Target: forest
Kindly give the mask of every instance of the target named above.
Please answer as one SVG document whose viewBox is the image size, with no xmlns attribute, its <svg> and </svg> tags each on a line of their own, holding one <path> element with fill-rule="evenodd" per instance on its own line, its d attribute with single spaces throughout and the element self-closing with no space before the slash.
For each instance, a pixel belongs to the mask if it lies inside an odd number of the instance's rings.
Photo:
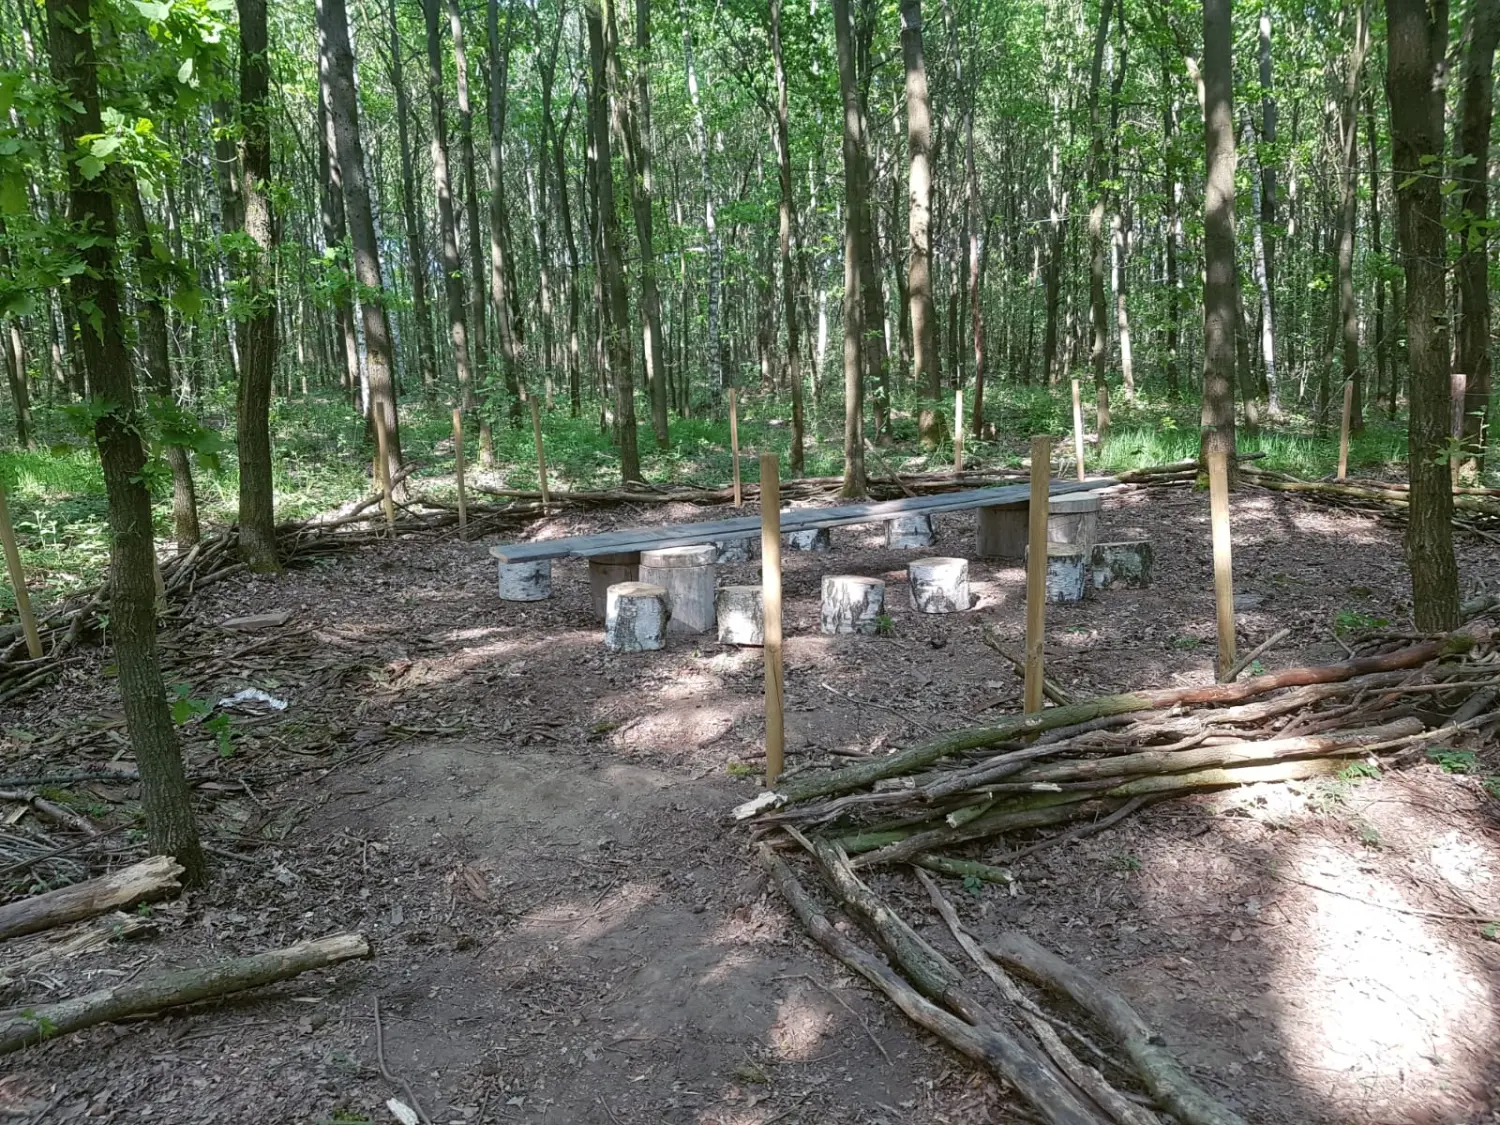
<svg viewBox="0 0 1500 1125">
<path fill-rule="evenodd" d="M 0 839 L 0 940 L 10 911 L 96 877 L 124 882 L 93 913 L 191 889 L 242 923 L 282 884 L 316 900 L 314 868 L 361 934 L 277 921 L 269 931 L 300 944 L 225 968 L 233 989 L 181 981 L 133 1000 L 128 1016 L 370 955 L 364 935 L 421 915 L 425 941 L 453 952 L 456 902 L 479 918 L 512 886 L 474 853 L 446 872 L 448 903 L 366 905 L 372 863 L 395 875 L 399 840 L 378 816 L 328 822 L 325 860 L 306 850 L 312 787 L 339 775 L 421 812 L 440 767 L 389 781 L 414 746 L 466 777 L 461 745 L 501 745 L 504 816 L 525 817 L 533 775 L 603 805 L 658 788 L 643 772 L 600 792 L 536 754 L 620 755 L 690 786 L 689 764 L 741 782 L 764 769 L 776 809 L 750 826 L 763 873 L 819 945 L 1051 1121 L 1140 1125 L 1145 1102 L 1185 1123 L 1240 1121 L 1130 1053 L 1130 1028 L 1096 1014 L 1138 1066 L 1103 1066 L 1124 1096 L 1041 1047 L 1003 1046 L 861 879 L 881 863 L 916 872 L 964 953 L 1061 988 L 1062 972 L 1012 933 L 981 958 L 929 874 L 953 876 L 976 896 L 1030 850 L 1102 832 L 1156 800 L 1255 780 L 1301 784 L 1345 786 L 1298 807 L 1363 839 L 1369 821 L 1334 811 L 1362 781 L 1348 747 L 1431 770 L 1484 805 L 1500 798 L 1491 642 L 1500 487 L 1494 437 L 1494 91 L 1500 0 L 299 0 L 0 0 L 0 539 L 0 805 L 20 803 Z M 1045 746 L 977 701 L 1015 678 L 1025 574 L 974 561 L 976 626 L 872 613 L 882 642 L 824 657 L 801 626 L 828 612 L 828 564 L 787 555 L 787 754 L 851 771 L 825 789 L 774 789 L 781 758 L 781 565 L 775 555 L 775 723 L 732 702 L 747 666 L 680 645 L 634 666 L 600 655 L 582 577 L 558 563 L 559 605 L 505 600 L 509 557 L 485 546 L 676 527 L 718 504 L 757 509 L 756 456 L 773 455 L 787 509 L 957 494 L 962 489 L 1099 478 L 1114 488 L 1103 522 L 1155 558 L 1156 589 L 1100 594 L 1040 621 L 1025 694 L 1062 732 L 1047 766 L 979 758 Z M 782 857 L 800 845 L 895 968 L 842 948 Z M 1207 492 L 1221 456 L 1228 488 L 1214 668 Z M 612 907 L 624 871 L 517 868 Z M 933 850 L 1091 819 L 998 860 Z M 1263 1120 L 1354 1120 L 1344 1094 L 1304 1095 Z M 807 974 L 825 1026 L 852 1017 L 890 1062 L 867 1014 Z M 1120 763 L 1139 790 L 1110 771 L 1126 749 L 1205 755 L 1203 771 Z M 1427 910 L 1493 940 L 1496 919 L 1472 897 Z M 857 567 L 908 580 L 891 538 L 860 541 Z M 517 1097 L 513 1077 L 444 1092 L 454 1108 Z M 0 1053 L 51 1036 L 45 1027 L 0 1009 Z M 1250 731 L 1244 758 L 1212 715 L 1259 708 Z M 1057 785 L 1083 802 L 1054 817 L 1018 794 Z M 378 1075 L 412 1121 L 430 1120 L 381 1054 Z M 750 911 L 670 878 L 686 910 Z M 543 838 L 595 834 L 600 826 L 570 806 Z M 767 954 L 735 1004 L 785 980 Z M 286 1119 L 363 1121 L 325 1098 Z M 938 501 L 931 528 L 985 527 Z M 617 1124 L 607 1083 L 577 1103 Z M 425 852 L 399 869 L 410 886 L 444 862 Z M 719 809 L 744 792 L 698 787 L 690 802 Z M 1244 701 L 1287 688 L 1298 710 Z M 118 1018 L 89 1010 L 62 1031 Z M 1154 702 L 1113 711 L 1137 687 Z M 826 720 L 803 737 L 797 711 Z"/>
</svg>

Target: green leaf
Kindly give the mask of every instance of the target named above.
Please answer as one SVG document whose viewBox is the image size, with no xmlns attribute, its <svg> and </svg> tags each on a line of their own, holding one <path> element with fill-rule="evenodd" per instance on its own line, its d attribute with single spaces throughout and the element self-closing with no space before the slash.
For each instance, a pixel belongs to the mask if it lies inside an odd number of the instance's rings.
<svg viewBox="0 0 1500 1125">
<path fill-rule="evenodd" d="M 180 83 L 187 84 L 191 81 L 194 70 L 194 60 L 190 57 L 182 63 L 177 72 L 177 79 Z"/>
<path fill-rule="evenodd" d="M 94 140 L 89 147 L 92 155 L 103 160 L 112 155 L 120 146 L 123 139 L 117 136 L 105 136 Z"/>
<path fill-rule="evenodd" d="M 202 306 L 202 292 L 196 286 L 185 285 L 179 287 L 170 298 L 170 302 L 185 318 L 192 319 L 197 318 Z"/>
<path fill-rule="evenodd" d="M 11 71 L 0 76 L 0 118 L 7 118 L 16 93 L 20 85 L 22 76 L 19 71 Z"/>
<path fill-rule="evenodd" d="M 24 213 L 27 209 L 27 202 L 24 179 L 18 172 L 8 171 L 0 183 L 0 213 L 7 215 L 16 215 Z"/>
<path fill-rule="evenodd" d="M 171 13 L 171 2 L 150 2 L 150 0 L 132 0 L 133 6 L 150 22 L 157 23 L 165 21 Z"/>
<path fill-rule="evenodd" d="M 79 160 L 78 165 L 80 173 L 85 180 L 93 180 L 105 169 L 105 162 L 92 155 L 86 155 Z"/>
</svg>

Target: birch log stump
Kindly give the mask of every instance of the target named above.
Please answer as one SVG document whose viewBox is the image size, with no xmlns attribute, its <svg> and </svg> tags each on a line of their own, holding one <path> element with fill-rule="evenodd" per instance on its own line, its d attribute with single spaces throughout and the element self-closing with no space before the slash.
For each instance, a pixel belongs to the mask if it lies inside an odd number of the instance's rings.
<svg viewBox="0 0 1500 1125">
<path fill-rule="evenodd" d="M 501 600 L 524 602 L 545 600 L 551 596 L 551 559 L 498 564 L 498 593 Z"/>
<path fill-rule="evenodd" d="M 667 593 L 668 631 L 675 633 L 701 633 L 713 628 L 715 617 L 715 560 L 719 550 L 711 543 L 645 551 L 641 554 L 640 581 L 662 587 Z"/>
<path fill-rule="evenodd" d="M 935 527 L 931 516 L 920 513 L 908 515 L 898 516 L 886 522 L 885 527 L 887 549 L 910 549 L 931 547 L 936 541 L 937 537 Z"/>
<path fill-rule="evenodd" d="M 878 628 L 878 619 L 883 613 L 885 583 L 881 580 L 862 576 L 844 575 L 827 575 L 822 579 L 821 631 L 826 634 L 875 634 Z"/>
<path fill-rule="evenodd" d="M 762 591 L 760 585 L 731 585 L 717 589 L 715 604 L 719 643 L 724 644 L 746 646 L 761 646 L 764 640 L 764 619 Z"/>
<path fill-rule="evenodd" d="M 1093 584 L 1096 589 L 1105 589 L 1117 586 L 1124 588 L 1140 588 L 1150 585 L 1154 553 L 1150 542 L 1145 540 L 1095 543 L 1091 557 Z"/>
<path fill-rule="evenodd" d="M 968 610 L 971 604 L 968 580 L 968 563 L 966 559 L 936 557 L 913 561 L 907 566 L 912 605 L 920 612 L 930 614 L 956 613 Z"/>
<path fill-rule="evenodd" d="M 634 652 L 663 649 L 668 617 L 667 592 L 663 587 L 643 582 L 626 582 L 611 586 L 607 593 L 605 636 L 606 649 L 612 652 Z"/>
<path fill-rule="evenodd" d="M 1045 601 L 1049 604 L 1068 604 L 1082 601 L 1091 583 L 1091 554 L 1075 544 L 1048 542 L 1045 569 Z"/>
<path fill-rule="evenodd" d="M 786 549 L 791 550 L 824 553 L 832 550 L 831 531 L 827 528 L 815 528 L 784 533 L 783 544 Z"/>
</svg>

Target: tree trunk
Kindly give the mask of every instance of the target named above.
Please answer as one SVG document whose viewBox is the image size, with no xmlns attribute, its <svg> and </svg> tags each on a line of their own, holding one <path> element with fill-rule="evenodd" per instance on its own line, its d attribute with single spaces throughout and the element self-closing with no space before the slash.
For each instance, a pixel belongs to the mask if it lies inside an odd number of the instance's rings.
<svg viewBox="0 0 1500 1125">
<path fill-rule="evenodd" d="M 625 147 L 630 180 L 632 210 L 641 257 L 639 314 L 641 318 L 643 353 L 654 437 L 659 450 L 670 448 L 665 369 L 662 346 L 661 307 L 656 266 L 653 225 L 653 189 L 650 146 L 650 109 L 648 76 L 651 63 L 650 42 L 650 0 L 635 0 L 635 80 L 633 84 L 633 104 L 624 97 L 624 75 L 617 75 L 620 137 Z M 618 56 L 614 60 L 618 72 Z"/>
<path fill-rule="evenodd" d="M 74 305 L 95 311 L 95 323 L 80 334 L 84 364 L 95 407 L 94 433 L 105 480 L 112 544 L 110 587 L 110 627 L 127 730 L 141 777 L 148 836 L 153 852 L 174 856 L 184 869 L 187 885 L 206 884 L 209 871 L 199 842 L 176 733 L 168 708 L 157 648 L 151 499 L 142 475 L 146 460 L 130 359 L 126 349 L 116 257 L 117 230 L 112 201 L 103 178 L 84 179 L 75 161 L 68 161 L 69 221 L 89 225 L 97 237 L 81 254 L 88 268 L 68 281 Z M 58 116 L 62 153 L 75 154 L 80 137 L 103 134 L 89 0 L 46 0 L 51 79 L 67 94 Z"/>
<path fill-rule="evenodd" d="M 1415 624 L 1419 630 L 1449 630 L 1457 624 L 1459 601 L 1457 569 L 1453 550 L 1451 477 L 1447 458 L 1451 421 L 1446 322 L 1447 314 L 1441 166 L 1448 18 L 1447 0 L 1387 0 L 1387 86 L 1392 138 L 1392 163 L 1405 282 L 1405 314 L 1409 370 L 1408 466 L 1412 500 L 1404 542 L 1412 581 Z"/>
<path fill-rule="evenodd" d="M 581 416 L 582 359 L 579 330 L 580 305 L 579 272 L 579 256 L 572 218 L 564 146 L 561 138 L 567 131 L 565 119 L 563 131 L 552 128 L 553 143 L 553 158 L 558 188 L 559 219 L 563 232 L 567 263 L 568 334 L 567 353 L 570 417 L 577 418 Z"/>
<path fill-rule="evenodd" d="M 1376 396 L 1385 395 L 1388 406 L 1394 397 L 1394 389 L 1386 330 L 1386 294 L 1387 284 L 1384 272 L 1384 252 L 1382 240 L 1382 209 L 1380 205 L 1380 173 L 1373 91 L 1366 89 L 1365 110 L 1369 188 L 1369 224 L 1372 256 L 1377 264 L 1373 271 L 1375 292 L 1374 341 L 1376 364 Z"/>
<path fill-rule="evenodd" d="M 1088 227 L 1090 254 L 1089 282 L 1090 320 L 1092 331 L 1090 358 L 1096 390 L 1098 436 L 1101 447 L 1107 442 L 1110 423 L 1110 397 L 1107 377 L 1109 349 L 1105 285 L 1105 244 L 1103 226 L 1106 203 L 1104 183 L 1105 167 L 1105 134 L 1099 106 L 1102 71 L 1113 0 L 1101 0 L 1092 56 L 1087 106 L 1091 141 L 1087 188 L 1090 199 Z"/>
<path fill-rule="evenodd" d="M 789 460 L 789 470 L 792 477 L 801 476 L 804 470 L 804 412 L 800 340 L 793 247 L 800 246 L 790 159 L 789 124 L 789 89 L 784 64 L 781 31 L 782 0 L 770 0 L 770 33 L 777 91 L 775 132 L 778 164 L 779 201 L 779 247 L 783 297 L 787 330 L 788 377 L 792 400 L 792 441 Z"/>
<path fill-rule="evenodd" d="M 349 224 L 355 274 L 362 295 L 359 303 L 365 343 L 367 376 L 371 412 L 379 411 L 386 434 L 391 473 L 398 472 L 403 460 L 394 384 L 395 365 L 368 179 L 365 170 L 354 75 L 354 59 L 348 35 L 347 15 L 344 0 L 318 0 L 318 15 L 328 49 L 330 109 L 343 183 L 344 202 Z"/>
<path fill-rule="evenodd" d="M 1231 0 L 1205 0 L 1203 12 L 1204 46 L 1202 69 L 1206 166 L 1204 240 L 1205 272 L 1204 297 L 1205 348 L 1201 418 L 1201 455 L 1218 450 L 1227 453 L 1231 479 L 1234 475 L 1235 427 L 1234 400 L 1237 273 L 1235 259 L 1234 207 L 1235 203 L 1235 143 L 1232 105 Z"/>
<path fill-rule="evenodd" d="M 598 201 L 601 251 L 599 269 L 605 301 L 601 308 L 609 375 L 615 389 L 617 443 L 619 447 L 623 482 L 641 481 L 634 399 L 634 374 L 629 335 L 629 307 L 614 186 L 610 126 L 611 110 L 622 112 L 619 102 L 623 92 L 610 89 L 609 75 L 619 73 L 615 61 L 619 40 L 613 0 L 588 0 L 586 7 L 592 76 L 591 95 L 594 131 L 596 192 Z"/>
<path fill-rule="evenodd" d="M 974 142 L 974 95 L 971 88 L 965 118 L 966 222 L 968 238 L 968 295 L 974 366 L 973 392 L 969 420 L 970 429 L 976 441 L 984 436 L 984 400 L 986 369 L 986 350 L 985 324 L 981 294 L 984 264 L 988 251 L 988 238 L 980 234 L 983 221 Z"/>
<path fill-rule="evenodd" d="M 1353 38 L 1346 64 L 1338 121 L 1339 186 L 1336 302 L 1341 338 L 1342 381 L 1354 385 L 1350 426 L 1353 434 L 1364 430 L 1364 389 L 1359 367 L 1359 328 L 1353 276 L 1357 210 L 1358 140 L 1358 97 L 1369 40 L 1369 7 L 1366 1 L 1355 8 Z"/>
<path fill-rule="evenodd" d="M 241 359 L 236 419 L 239 472 L 239 553 L 251 572 L 273 573 L 281 570 L 277 556 L 269 415 L 278 342 L 278 300 L 273 277 L 276 231 L 270 197 L 271 159 L 269 108 L 270 61 L 268 55 L 266 0 L 238 0 L 240 35 L 240 121 L 242 156 L 241 197 L 244 232 L 257 247 L 244 256 L 246 317 L 239 326 Z"/>
<path fill-rule="evenodd" d="M 388 9 L 391 39 L 390 78 L 395 100 L 402 187 L 402 213 L 412 291 L 412 304 L 420 377 L 424 399 L 431 403 L 437 394 L 437 367 L 429 297 L 426 250 L 422 224 L 419 216 L 413 154 L 410 136 L 410 97 L 404 84 L 403 47 L 398 26 L 396 0 L 390 0 Z"/>
<path fill-rule="evenodd" d="M 1262 11 L 1259 21 L 1258 69 L 1261 92 L 1262 126 L 1261 137 L 1264 147 L 1259 156 L 1259 187 L 1256 259 L 1257 278 L 1261 300 L 1261 329 L 1260 336 L 1268 409 L 1273 418 L 1280 415 L 1280 406 L 1276 354 L 1275 247 L 1277 195 L 1277 172 L 1274 158 L 1277 124 L 1277 105 L 1273 91 L 1271 11 L 1268 4 Z"/>
<path fill-rule="evenodd" d="M 427 79 L 430 107 L 430 156 L 437 201 L 438 225 L 450 339 L 457 378 L 460 406 L 466 412 L 474 410 L 473 368 L 464 292 L 463 269 L 459 251 L 448 154 L 440 16 L 440 0 L 421 0 L 425 21 L 428 73 Z"/>
<path fill-rule="evenodd" d="M 32 423 L 30 403 L 30 390 L 27 382 L 24 339 L 19 318 L 12 317 L 0 322 L 5 328 L 5 338 L 0 344 L 4 352 L 7 376 L 15 414 L 15 421 L 18 444 L 23 448 L 30 448 Z M 0 273 L 9 276 L 13 267 L 6 237 L 4 218 L 0 216 Z"/>
<path fill-rule="evenodd" d="M 1468 10 L 1467 51 L 1462 70 L 1458 129 L 1456 133 L 1455 175 L 1460 185 L 1456 203 L 1461 217 L 1458 231 L 1459 251 L 1455 267 L 1457 291 L 1456 368 L 1467 376 L 1463 429 L 1464 467 L 1475 474 L 1483 470 L 1488 436 L 1487 421 L 1492 379 L 1490 344 L 1489 244 L 1488 209 L 1489 146 L 1493 113 L 1493 62 L 1500 31 L 1500 0 L 1472 0 Z"/>
<path fill-rule="evenodd" d="M 716 399 L 727 385 L 722 363 L 722 296 L 724 256 L 718 228 L 710 165 L 710 134 L 700 94 L 691 29 L 685 22 L 683 33 L 683 41 L 688 90 L 695 117 L 695 125 L 700 156 L 700 182 L 703 200 L 708 253 L 706 357 L 710 392 Z"/>
<path fill-rule="evenodd" d="M 919 432 L 922 446 L 930 451 L 943 442 L 945 426 L 937 404 L 941 395 L 940 368 L 936 353 L 935 322 L 936 314 L 932 290 L 931 244 L 930 230 L 932 183 L 931 109 L 924 56 L 921 0 L 900 0 L 901 42 L 905 73 L 909 185 L 907 297 L 912 341 L 912 377 L 919 394 L 926 397 L 919 414 Z"/>
<path fill-rule="evenodd" d="M 342 256 L 347 230 L 342 178 L 329 103 L 330 74 L 327 65 L 319 65 L 319 159 L 321 215 L 325 246 Z M 343 361 L 339 383 L 346 393 L 357 393 L 360 363 L 353 314 L 352 286 L 341 283 L 333 298 L 335 333 Z M 327 58 L 326 35 L 320 24 L 317 30 L 319 60 Z"/>
<path fill-rule="evenodd" d="M 473 394 L 481 404 L 487 399 L 487 376 L 485 306 L 485 278 L 486 256 L 479 215 L 477 173 L 473 134 L 473 119 L 469 88 L 467 61 L 461 15 L 457 0 L 446 0 L 454 52 L 459 128 L 461 174 L 464 182 L 464 202 L 469 250 L 470 287 L 466 323 Z M 493 464 L 494 457 L 492 429 L 488 411 L 481 406 L 479 417 L 481 464 Z"/>
<path fill-rule="evenodd" d="M 490 185 L 489 210 L 490 228 L 489 265 L 490 275 L 489 294 L 500 346 L 502 371 L 508 402 L 508 418 L 512 428 L 520 428 L 524 423 L 519 376 L 519 350 L 516 327 L 512 320 L 510 272 L 504 235 L 507 211 L 504 169 L 504 128 L 508 113 L 508 82 L 514 11 L 507 1 L 505 31 L 502 38 L 499 23 L 498 0 L 487 0 L 487 37 L 489 50 L 488 157 Z M 550 120 L 551 73 L 555 72 L 556 45 L 555 40 L 551 59 L 552 69 L 545 75 L 544 134 Z M 493 439 L 491 435 L 488 447 L 491 462 L 493 458 Z M 543 167 L 547 163 L 545 150 L 542 155 Z"/>
<path fill-rule="evenodd" d="M 863 264 L 866 259 L 859 242 L 868 231 L 867 177 L 864 165 L 863 122 L 855 71 L 853 37 L 848 0 L 833 0 L 837 61 L 843 113 L 842 148 L 845 193 L 844 232 L 843 365 L 845 390 L 844 463 L 843 481 L 840 496 L 858 499 L 868 495 L 864 461 L 863 380 L 864 317 L 863 312 Z"/>
</svg>

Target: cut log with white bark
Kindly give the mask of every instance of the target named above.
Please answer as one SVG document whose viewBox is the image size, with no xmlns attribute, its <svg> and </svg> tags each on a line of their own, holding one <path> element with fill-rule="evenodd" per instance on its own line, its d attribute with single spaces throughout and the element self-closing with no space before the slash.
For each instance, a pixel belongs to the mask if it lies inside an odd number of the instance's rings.
<svg viewBox="0 0 1500 1125">
<path fill-rule="evenodd" d="M 933 519 L 930 515 L 918 513 L 904 516 L 899 516 L 886 522 L 885 526 L 886 540 L 886 547 L 893 550 L 902 549 L 913 549 L 930 547 L 936 542 L 937 534 Z"/>
<path fill-rule="evenodd" d="M 551 596 L 551 560 L 534 560 L 512 563 L 498 563 L 498 595 L 502 600 L 524 602 L 545 600 Z"/>
<path fill-rule="evenodd" d="M 715 562 L 719 564 L 729 564 L 746 563 L 752 561 L 759 542 L 758 537 L 749 536 L 715 541 L 713 545 L 717 552 Z"/>
<path fill-rule="evenodd" d="M 641 552 L 640 581 L 662 587 L 667 593 L 668 631 L 675 633 L 701 633 L 713 628 L 715 620 L 715 589 L 716 583 L 715 560 L 719 550 L 712 543 Z"/>
<path fill-rule="evenodd" d="M 971 605 L 968 577 L 968 563 L 966 559 L 958 558 L 932 557 L 911 562 L 907 568 L 912 605 L 920 612 L 930 614 L 941 614 L 967 611 Z"/>
<path fill-rule="evenodd" d="M 369 957 L 370 945 L 362 934 L 344 933 L 296 944 L 283 949 L 236 958 L 200 968 L 178 970 L 128 982 L 71 999 L 36 1006 L 0 1016 L 0 1055 L 89 1026 L 229 995 L 351 959 Z"/>
<path fill-rule="evenodd" d="M 663 587 L 643 582 L 624 582 L 609 587 L 606 608 L 605 645 L 610 652 L 635 652 L 662 649 L 668 620 L 667 593 Z"/>
<path fill-rule="evenodd" d="M 872 635 L 877 632 L 879 619 L 884 611 L 884 582 L 880 579 L 851 575 L 825 575 L 822 581 L 821 629 L 824 634 L 863 634 Z"/>
<path fill-rule="evenodd" d="M 1048 542 L 1072 544 L 1081 549 L 1085 556 L 1091 555 L 1094 544 L 1097 540 L 1097 525 L 1103 506 L 1102 498 L 1094 492 L 1052 497 L 1049 502 L 1048 527 Z"/>
<path fill-rule="evenodd" d="M 832 550 L 831 530 L 827 528 L 814 528 L 784 533 L 783 538 L 783 547 L 788 550 L 824 553 Z"/>
<path fill-rule="evenodd" d="M 1095 589 L 1122 588 L 1142 588 L 1150 585 L 1154 555 L 1150 542 L 1145 540 L 1095 543 L 1091 554 L 1092 582 Z"/>
<path fill-rule="evenodd" d="M 171 857 L 155 856 L 106 875 L 0 906 L 0 940 L 74 922 L 111 910 L 169 897 L 181 888 L 177 878 L 185 869 Z"/>
<path fill-rule="evenodd" d="M 1045 583 L 1045 601 L 1049 604 L 1070 604 L 1082 601 L 1090 587 L 1090 553 L 1076 544 L 1049 542 L 1047 548 Z M 1028 551 L 1028 566 L 1031 565 Z"/>
<path fill-rule="evenodd" d="M 758 585 L 735 585 L 721 587 L 717 590 L 715 603 L 719 643 L 746 646 L 758 646 L 764 644 L 764 621 L 762 587 Z"/>
</svg>

